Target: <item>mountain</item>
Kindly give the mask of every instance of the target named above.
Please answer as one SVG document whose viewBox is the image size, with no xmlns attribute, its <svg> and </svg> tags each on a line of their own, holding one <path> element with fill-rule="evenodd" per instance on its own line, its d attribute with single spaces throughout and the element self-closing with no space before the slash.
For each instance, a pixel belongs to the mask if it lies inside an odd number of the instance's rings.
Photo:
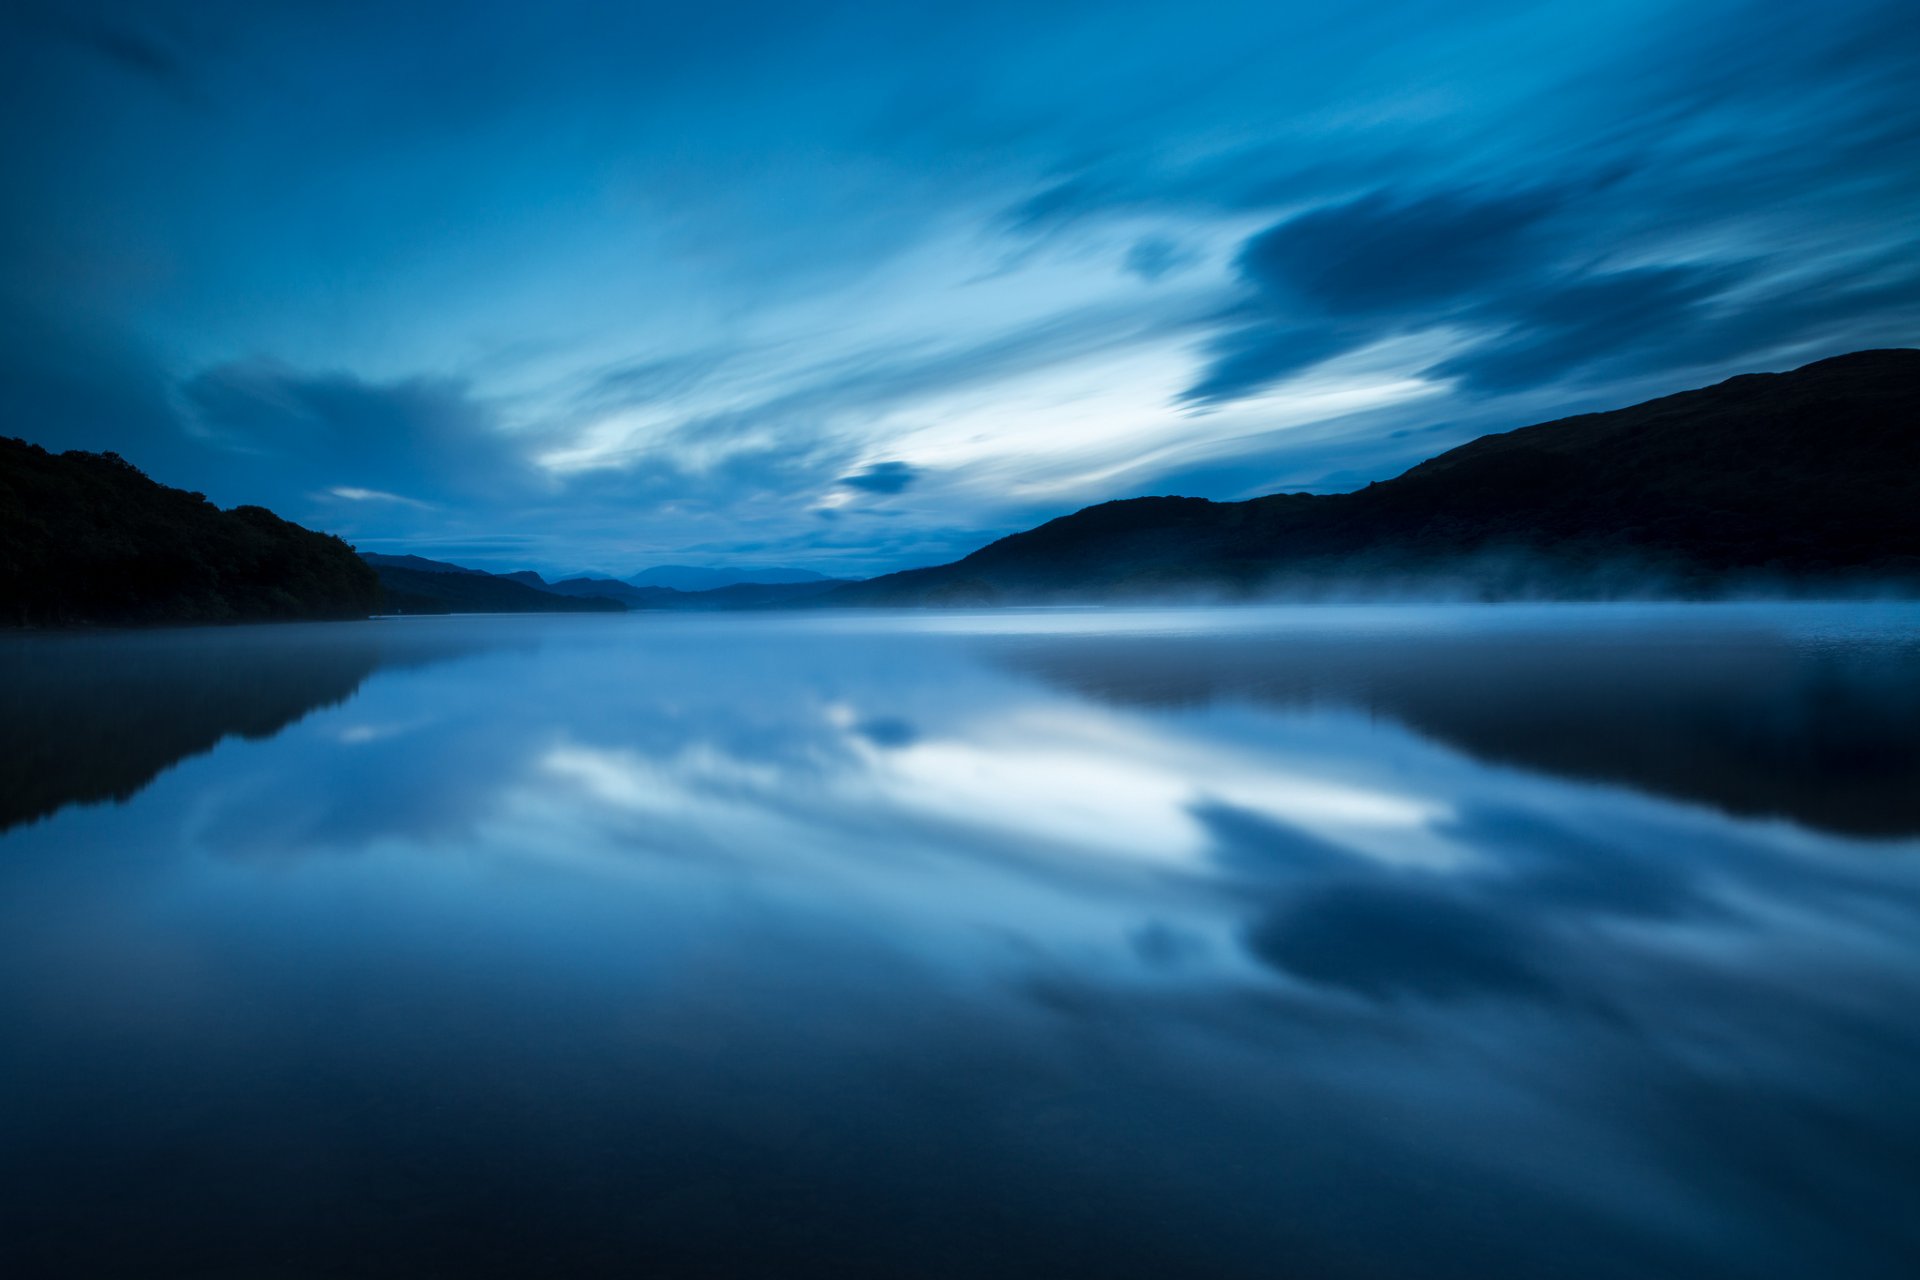
<svg viewBox="0 0 1920 1280">
<path fill-rule="evenodd" d="M 679 598 L 660 601 L 649 607 L 716 610 L 754 609 L 779 606 L 817 599 L 851 583 L 847 580 L 821 577 L 812 580 L 780 583 L 768 582 L 743 582 L 696 592 L 673 593 Z"/>
<path fill-rule="evenodd" d="M 1823 360 L 1788 373 L 1751 375 L 1615 411 L 1576 416 L 1475 440 L 1357 492 L 1334 495 L 1282 494 L 1227 504 L 1186 497 L 1141 498 L 1101 504 L 997 541 L 953 564 L 893 574 L 833 590 L 818 601 L 830 605 L 979 604 L 1132 598 L 1376 597 L 1385 595 L 1586 598 L 1648 594 L 1694 597 L 1748 590 L 1829 591 L 1920 588 L 1920 350 L 1877 350 Z"/>
<path fill-rule="evenodd" d="M 797 568 L 718 568 L 677 565 L 665 565 L 644 570 L 629 577 L 626 581 L 636 587 L 662 587 L 684 592 L 699 592 L 743 584 L 767 585 L 818 582 L 827 580 L 825 575 L 809 570 Z"/>
<path fill-rule="evenodd" d="M 23 440 L 0 438 L 0 625 L 37 626 L 351 618 L 367 616 L 380 608 L 380 586 L 374 571 L 338 538 L 303 528 L 254 505 L 221 510 L 202 495 L 158 484 L 116 454 L 72 451 L 56 455 Z"/>
<path fill-rule="evenodd" d="M 384 612 L 403 614 L 566 612 L 620 612 L 626 605 L 606 592 L 591 596 L 561 590 L 531 570 L 500 575 L 412 555 L 360 554 L 378 572 L 385 595 Z"/>
<path fill-rule="evenodd" d="M 659 587 L 643 588 L 610 578 L 578 577 L 547 584 L 543 589 L 554 593 L 578 597 L 603 597 L 617 600 L 631 608 L 651 607 L 684 594 L 669 588 Z"/>
<path fill-rule="evenodd" d="M 388 612 L 415 613 L 481 612 L 563 612 L 661 609 L 724 610 L 766 607 L 804 599 L 844 585 L 844 581 L 811 575 L 806 580 L 782 583 L 736 583 L 709 589 L 687 590 L 658 586 L 636 586 L 614 579 L 583 576 L 550 582 L 534 571 L 495 574 L 416 556 L 363 553 L 363 559 L 377 568 L 388 597 Z M 725 575 L 723 570 L 700 570 L 695 573 Z"/>
<path fill-rule="evenodd" d="M 426 558 L 411 554 L 395 555 L 360 551 L 361 558 L 376 568 L 395 568 L 429 572 L 455 573 L 488 576 L 484 571 Z"/>
<path fill-rule="evenodd" d="M 657 586 L 637 587 L 611 579 L 582 577 L 546 584 L 544 590 L 575 596 L 602 596 L 619 600 L 630 609 L 701 610 L 726 610 L 756 608 L 795 602 L 826 593 L 846 584 L 846 580 L 826 578 L 787 583 L 744 582 L 702 590 L 681 590 Z"/>
<path fill-rule="evenodd" d="M 396 614 L 583 612 L 621 612 L 626 607 L 618 601 L 599 597 L 577 598 L 536 589 L 504 577 L 478 572 L 453 572 L 381 566 L 377 570 L 383 593 L 382 612 Z"/>
</svg>

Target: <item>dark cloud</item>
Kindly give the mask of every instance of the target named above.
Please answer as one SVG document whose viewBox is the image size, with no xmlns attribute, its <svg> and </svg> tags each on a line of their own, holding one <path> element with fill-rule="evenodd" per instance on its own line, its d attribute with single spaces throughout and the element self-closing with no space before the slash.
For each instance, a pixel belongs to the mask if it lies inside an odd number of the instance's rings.
<svg viewBox="0 0 1920 1280">
<path fill-rule="evenodd" d="M 181 385 L 180 395 L 206 434 L 229 454 L 266 459 L 271 466 L 296 470 L 308 488 L 340 487 L 414 499 L 447 497 L 498 498 L 525 487 L 533 469 L 500 428 L 494 413 L 459 380 L 418 378 L 378 383 L 343 372 L 307 373 L 269 362 L 255 361 L 218 366 L 199 373 Z"/>
<path fill-rule="evenodd" d="M 1246 295 L 1207 345 L 1208 364 L 1181 400 L 1194 405 L 1218 404 L 1258 392 L 1308 367 L 1385 337 L 1449 324 L 1470 334 L 1468 348 L 1428 370 L 1476 394 L 1502 394 L 1581 379 L 1602 371 L 1631 372 L 1737 358 L 1809 332 L 1806 315 L 1784 300 L 1730 322 L 1728 297 L 1752 280 L 1759 267 L 1753 262 L 1687 262 L 1619 269 L 1593 264 L 1600 256 L 1588 227 L 1555 221 L 1574 201 L 1573 191 L 1537 189 L 1518 195 L 1482 199 L 1452 192 L 1405 200 L 1378 195 L 1290 219 L 1247 241 L 1237 262 Z"/>
<path fill-rule="evenodd" d="M 1471 390 L 1493 392 L 1520 389 L 1567 378 L 1592 366 L 1623 361 L 1649 348 L 1657 348 L 1703 326 L 1714 301 L 1740 281 L 1743 270 L 1682 265 L 1592 274 L 1558 285 L 1546 284 L 1538 295 L 1501 298 L 1488 303 L 1484 314 L 1508 326 L 1500 336 L 1436 366 L 1434 373 L 1458 379 Z"/>
<path fill-rule="evenodd" d="M 1474 397 L 1611 384 L 1635 395 L 1656 375 L 1670 388 L 1796 357 L 1911 339 L 1916 329 L 1910 271 L 1885 259 L 1898 210 L 1920 199 L 1920 175 L 1891 158 L 1920 140 L 1920 114 L 1907 87 L 1920 66 L 1920 39 L 1899 6 L 1865 0 L 1816 23 L 1778 7 L 1743 6 L 1735 23 L 1681 20 L 1659 46 L 1614 51 L 1568 77 L 1557 95 L 1499 119 L 1499 129 L 1453 136 L 1446 159 L 1417 147 L 1346 169 L 1333 159 L 1266 186 L 1268 200 L 1321 202 L 1247 240 L 1237 261 L 1242 303 L 1221 315 L 1206 368 L 1182 398 L 1207 405 L 1260 392 L 1320 358 L 1412 332 L 1448 328 L 1465 347 L 1432 371 Z M 1275 174 L 1288 156 L 1247 154 L 1231 173 L 1183 176 L 1184 199 L 1233 202 L 1258 189 L 1248 173 Z M 1393 172 L 1396 184 L 1356 198 L 1329 198 L 1329 185 Z"/>
<path fill-rule="evenodd" d="M 1897 0 L 1835 0 L 1817 11 L 1760 2 L 1623 17 L 1601 5 L 1517 18 L 1509 5 L 1371 0 L 1341 23 L 1297 6 L 1145 3 L 1118 24 L 1092 2 L 931 4 L 880 14 L 866 5 L 486 6 L 243 5 L 236 0 L 48 0 L 11 6 L 0 46 L 0 313 L 4 370 L 18 431 L 53 445 L 117 449 L 169 482 L 278 507 L 342 486 L 436 502 L 439 524 L 402 505 L 308 506 L 289 515 L 382 538 L 476 542 L 510 526 L 568 562 L 632 546 L 807 544 L 841 556 L 880 523 L 817 516 L 817 499 L 868 459 L 902 456 L 895 432 L 1006 391 L 1027 406 L 1136 350 L 1146 406 L 1104 439 L 1062 393 L 1061 431 L 1085 435 L 1085 451 L 1023 450 L 1046 420 L 1022 411 L 982 430 L 989 462 L 936 487 L 926 479 L 863 568 L 966 529 L 1004 531 L 1101 498 L 1187 485 L 1203 497 L 1242 497 L 1264 485 L 1346 487 L 1390 473 L 1446 441 L 1390 436 L 1437 421 L 1491 430 L 1920 333 L 1909 214 L 1920 196 L 1917 27 Z M 1144 422 L 1251 396 L 1324 361 L 1373 346 L 1382 378 L 1430 373 L 1442 391 L 1401 409 L 1258 432 L 1236 415 Z M 588 469 L 550 473 L 528 459 L 604 448 Z M 171 110 L 157 91 L 220 110 Z M 1160 447 L 1186 429 L 1191 453 Z"/>
<path fill-rule="evenodd" d="M 1544 998 L 1555 993 L 1549 966 L 1540 958 L 1541 940 L 1513 914 L 1489 909 L 1442 887 L 1416 887 L 1408 884 L 1375 882 L 1316 888 L 1278 908 L 1251 928 L 1246 941 L 1254 956 L 1305 981 L 1343 988 L 1375 1000 L 1410 997 L 1444 1001 L 1471 997 Z"/>
<path fill-rule="evenodd" d="M 135 29 L 110 25 L 88 26 L 74 25 L 66 32 L 75 42 L 97 53 L 110 62 L 133 74 L 146 77 L 170 89 L 180 89 L 186 82 L 186 67 L 182 60 L 162 43 Z"/>
<path fill-rule="evenodd" d="M 885 749 L 902 749 L 913 745 L 920 740 L 921 735 L 911 722 L 900 717 L 880 716 L 863 720 L 853 726 L 853 732 L 873 745 Z"/>
<path fill-rule="evenodd" d="M 1608 916 L 1649 921 L 1718 919 L 1726 914 L 1695 867 L 1665 856 L 1656 842 L 1639 843 L 1613 831 L 1611 841 L 1548 814 L 1470 803 L 1439 829 L 1485 852 L 1502 867 L 1502 873 L 1483 882 L 1481 889 L 1498 899 L 1495 909 L 1536 919 L 1571 918 L 1585 925 Z"/>
<path fill-rule="evenodd" d="M 1257 391 L 1286 377 L 1353 348 L 1361 339 L 1352 329 L 1330 324 L 1317 328 L 1253 324 L 1228 329 L 1207 342 L 1208 363 L 1202 378 L 1182 394 L 1183 402 L 1200 405 L 1223 403 Z"/>
<path fill-rule="evenodd" d="M 1350 865 L 1353 856 L 1347 848 L 1266 814 L 1214 799 L 1191 805 L 1190 812 L 1208 833 L 1214 858 L 1224 869 L 1258 880 L 1284 879 L 1308 873 L 1321 873 Z"/>
<path fill-rule="evenodd" d="M 1128 271 L 1144 280 L 1155 282 L 1192 264 L 1196 259 L 1196 255 L 1169 237 L 1155 235 L 1145 237 L 1135 242 L 1126 256 L 1125 265 Z"/>
<path fill-rule="evenodd" d="M 898 460 L 875 463 L 857 472 L 842 477 L 837 481 L 840 485 L 878 494 L 891 495 L 903 492 L 918 478 L 919 471 L 907 463 Z"/>
<path fill-rule="evenodd" d="M 1255 393 L 1301 370 L 1401 328 L 1432 325 L 1460 312 L 1498 312 L 1505 292 L 1534 287 L 1559 247 L 1547 233 L 1551 219 L 1572 199 L 1570 190 L 1534 188 L 1511 193 L 1436 192 L 1416 197 L 1380 192 L 1292 217 L 1247 240 L 1235 263 L 1246 296 L 1208 346 L 1209 360 L 1201 377 L 1181 397 L 1188 404 L 1216 404 Z"/>
<path fill-rule="evenodd" d="M 12 28 L 25 58 L 71 80 L 75 58 L 48 56 L 54 52 L 75 54 L 121 78 L 130 94 L 149 94 L 156 89 L 186 106 L 205 107 L 208 101 L 191 54 L 209 28 L 223 28 L 232 18 L 225 0 L 211 0 L 192 9 L 178 10 L 164 3 L 124 4 L 108 0 L 60 0 L 50 3 L 28 0 L 0 17 L 0 23 Z M 101 77 L 89 76 L 90 87 L 100 90 Z"/>
<path fill-rule="evenodd" d="M 1491 196 L 1446 192 L 1408 199 L 1380 192 L 1343 205 L 1315 210 L 1279 224 L 1247 241 L 1239 258 L 1240 273 L 1268 304 L 1287 311 L 1296 303 L 1325 316 L 1399 315 L 1411 310 L 1438 311 L 1487 295 L 1536 269 L 1543 255 L 1542 226 L 1566 200 L 1566 194 L 1552 189 Z"/>
<path fill-rule="evenodd" d="M 151 349 L 112 325 L 21 305 L 9 306 L 0 298 L 0 382 L 4 387 L 7 434 L 20 434 L 50 449 L 115 450 L 138 462 L 157 478 L 175 483 L 195 469 L 181 464 L 205 452 L 189 435 L 169 403 L 169 381 Z"/>
</svg>

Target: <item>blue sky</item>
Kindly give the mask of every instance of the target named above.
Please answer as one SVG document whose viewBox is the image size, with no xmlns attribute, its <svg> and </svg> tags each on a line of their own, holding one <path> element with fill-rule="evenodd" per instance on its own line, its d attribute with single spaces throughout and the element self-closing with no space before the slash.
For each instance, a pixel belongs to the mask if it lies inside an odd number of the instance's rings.
<svg viewBox="0 0 1920 1280">
<path fill-rule="evenodd" d="M 8 3 L 0 46 L 0 372 L 11 433 L 57 448 L 117 449 L 159 479 L 339 532 L 367 550 L 414 551 L 488 567 L 625 573 L 662 562 L 791 564 L 856 575 L 948 559 L 999 535 L 1112 496 L 1351 489 L 1477 434 L 1920 335 L 1920 26 L 1907 3 L 1148 3 L 782 4 Z"/>
</svg>

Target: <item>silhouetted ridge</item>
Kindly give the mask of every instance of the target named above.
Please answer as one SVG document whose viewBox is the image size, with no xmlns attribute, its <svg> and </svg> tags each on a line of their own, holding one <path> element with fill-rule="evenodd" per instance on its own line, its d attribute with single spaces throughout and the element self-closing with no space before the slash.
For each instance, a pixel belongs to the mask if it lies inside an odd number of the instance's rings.
<svg viewBox="0 0 1920 1280">
<path fill-rule="evenodd" d="M 735 582 L 725 586 L 688 591 L 665 586 L 639 586 L 609 578 L 579 577 L 550 582 L 532 570 L 498 574 L 416 556 L 363 553 L 363 557 L 378 570 L 384 587 L 387 612 L 402 613 L 497 612 L 561 612 L 637 610 L 745 610 L 796 603 L 838 588 L 844 581 L 813 576 L 790 582 Z M 687 571 L 717 577 L 728 576 L 721 570 Z"/>
<path fill-rule="evenodd" d="M 422 570 L 382 565 L 377 569 L 384 596 L 383 612 L 405 614 L 572 612 L 623 612 L 626 606 L 620 601 L 599 596 L 577 597 L 527 585 L 524 581 L 477 571 Z"/>
<path fill-rule="evenodd" d="M 824 601 L 833 604 L 984 603 L 1119 597 L 1436 593 L 1486 597 L 1657 594 L 1690 596 L 1766 587 L 1800 590 L 1920 587 L 1920 350 L 1883 350 L 1836 357 L 1789 373 L 1751 375 L 1616 411 L 1582 415 L 1475 440 L 1358 492 L 1335 495 L 1281 494 L 1232 504 L 1171 496 L 1103 503 L 997 541 L 952 564 L 882 577 L 834 591 Z"/>
<path fill-rule="evenodd" d="M 626 578 L 627 583 L 640 588 L 666 588 L 690 594 L 739 585 L 793 585 L 826 581 L 826 576 L 815 571 L 793 567 L 724 568 L 682 565 L 660 565 L 641 571 Z"/>
<path fill-rule="evenodd" d="M 426 572 L 452 573 L 487 576 L 485 571 L 409 554 L 396 555 L 361 551 L 361 558 L 377 569 L 392 568 L 414 570 Z"/>
<path fill-rule="evenodd" d="M 199 494 L 159 485 L 116 454 L 73 451 L 57 455 L 19 439 L 0 439 L 0 625 L 32 626 L 364 617 L 378 609 L 380 593 L 376 574 L 341 540 L 291 523 L 256 505 L 222 511 Z"/>
</svg>

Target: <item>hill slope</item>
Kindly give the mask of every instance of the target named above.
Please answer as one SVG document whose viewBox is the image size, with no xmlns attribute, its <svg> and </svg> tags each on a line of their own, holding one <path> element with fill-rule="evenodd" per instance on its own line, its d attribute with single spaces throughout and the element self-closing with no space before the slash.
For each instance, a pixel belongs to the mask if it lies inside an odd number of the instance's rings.
<svg viewBox="0 0 1920 1280">
<path fill-rule="evenodd" d="M 362 552 L 361 557 L 378 572 L 383 591 L 382 612 L 397 614 L 572 612 L 617 612 L 625 606 L 614 599 L 573 599 L 568 592 L 558 591 L 533 571 L 497 574 L 418 556 Z"/>
<path fill-rule="evenodd" d="M 1782 374 L 1751 375 L 1612 412 L 1584 415 L 1481 438 L 1352 494 L 1280 494 L 1233 504 L 1174 497 L 1132 499 L 1092 507 L 996 542 L 953 564 L 895 574 L 842 588 L 821 599 L 826 604 L 986 603 L 1158 596 L 1454 594 L 1496 598 L 1517 596 L 1708 595 L 1752 587 L 1855 588 L 1881 583 L 1920 588 L 1920 350 L 1882 350 L 1837 357 Z"/>
<path fill-rule="evenodd" d="M 545 584 L 544 590 L 557 594 L 581 597 L 602 597 L 619 601 L 630 609 L 651 607 L 682 594 L 665 587 L 639 588 L 615 579 L 584 577 L 578 577 Z"/>
<path fill-rule="evenodd" d="M 464 567 L 447 562 L 434 560 L 411 554 L 396 555 L 362 551 L 360 557 L 377 569 L 392 568 L 430 572 L 454 573 L 486 576 L 485 571 Z"/>
<path fill-rule="evenodd" d="M 666 588 L 688 593 L 702 592 L 738 585 L 791 585 L 826 581 L 825 575 L 811 570 L 787 567 L 759 568 L 720 568 L 679 565 L 662 565 L 641 571 L 626 578 L 627 583 L 640 588 Z"/>
<path fill-rule="evenodd" d="M 695 591 L 659 586 L 640 587 L 609 578 L 579 577 L 549 582 L 533 570 L 496 574 L 417 556 L 362 553 L 365 560 L 377 569 L 387 593 L 388 611 L 404 613 L 490 612 L 563 612 L 629 610 L 737 610 L 771 607 L 807 599 L 843 585 L 843 580 L 816 577 L 803 581 L 772 583 L 740 583 Z"/>
<path fill-rule="evenodd" d="M 365 617 L 380 607 L 377 576 L 342 540 L 292 524 L 259 507 L 243 506 L 223 511 L 200 495 L 158 484 L 116 455 L 74 451 L 56 455 L 21 440 L 0 438 L 0 625 L 31 626 L 344 618 Z"/>
<path fill-rule="evenodd" d="M 599 597 L 578 598 L 537 589 L 505 577 L 479 572 L 453 572 L 404 568 L 387 565 L 377 569 L 384 596 L 382 612 L 398 614 L 577 612 L 624 612 L 625 606 L 616 600 Z"/>
</svg>

